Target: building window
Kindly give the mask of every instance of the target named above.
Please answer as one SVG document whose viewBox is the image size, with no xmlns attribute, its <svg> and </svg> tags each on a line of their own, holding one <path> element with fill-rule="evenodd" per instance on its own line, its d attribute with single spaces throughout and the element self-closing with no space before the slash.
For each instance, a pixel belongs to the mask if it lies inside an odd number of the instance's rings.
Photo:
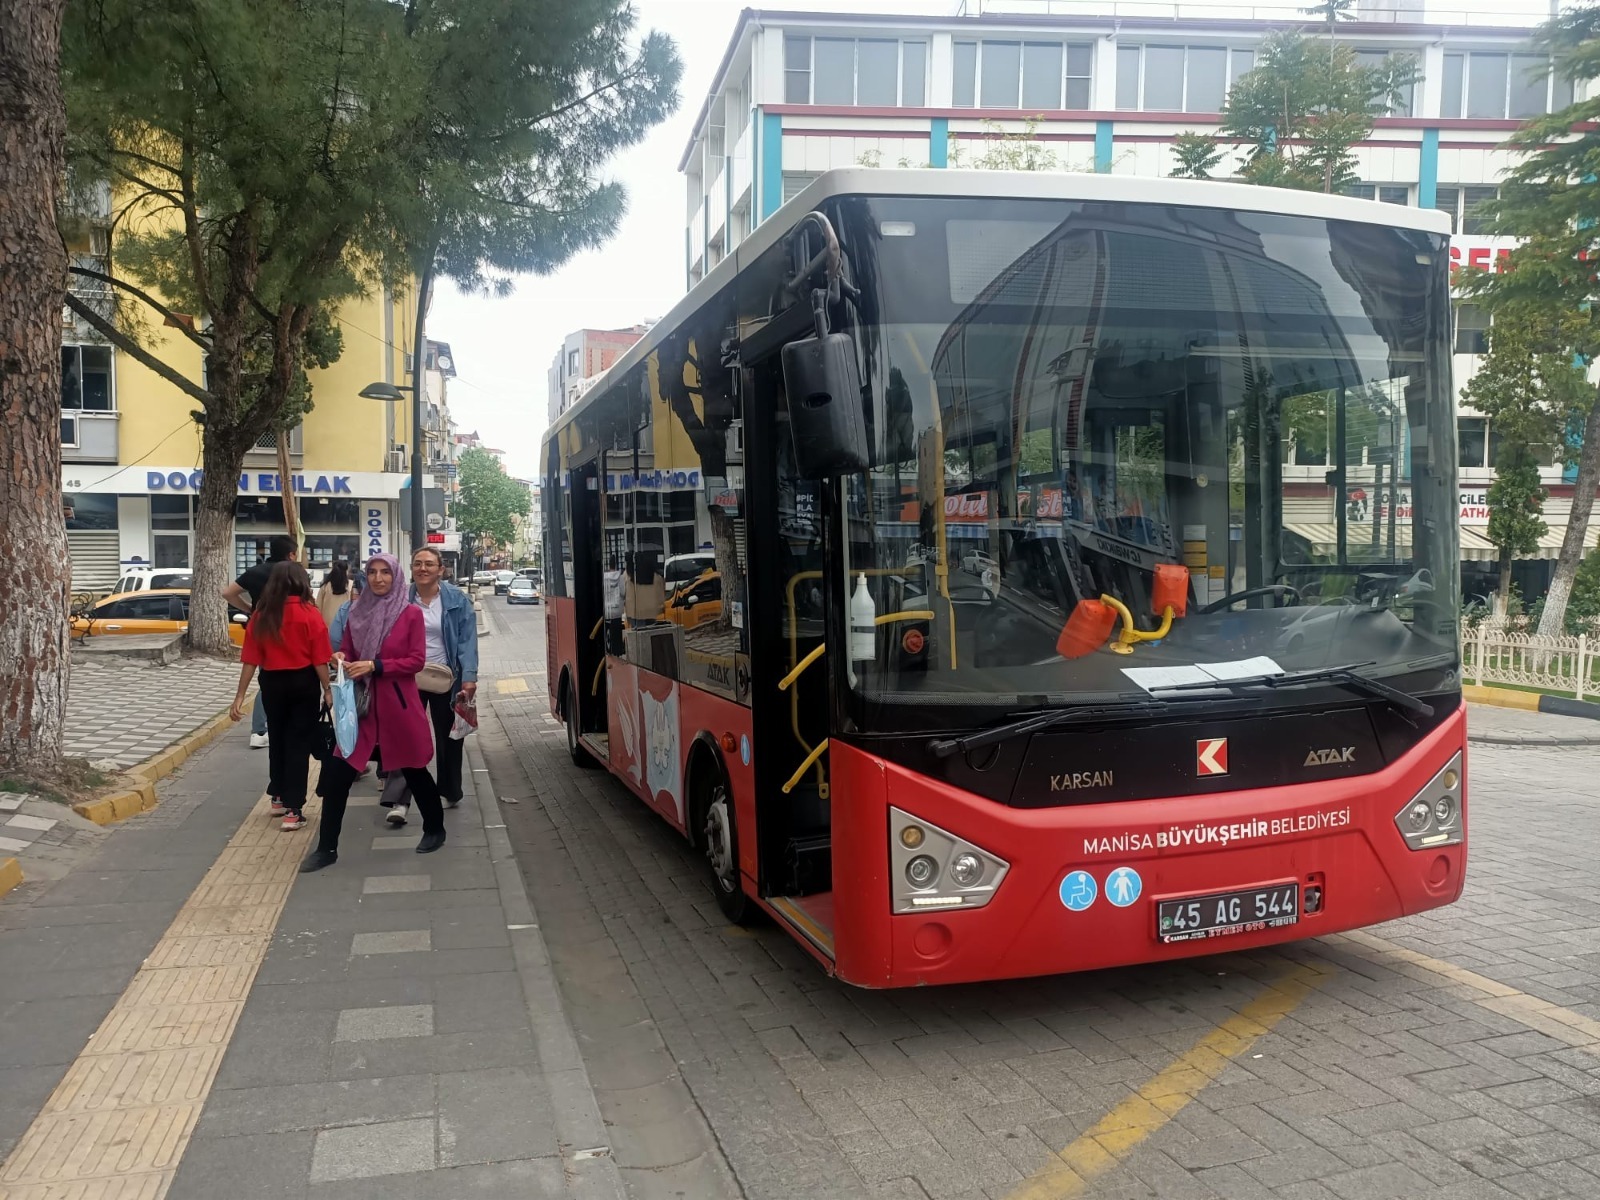
<svg viewBox="0 0 1600 1200">
<path fill-rule="evenodd" d="M 1487 421 L 1482 418 L 1463 418 L 1458 419 L 1458 465 L 1463 468 L 1484 468 L 1487 464 Z"/>
<path fill-rule="evenodd" d="M 1481 355 L 1487 352 L 1487 334 L 1490 324 L 1490 318 L 1486 310 L 1472 304 L 1459 304 L 1456 310 L 1456 326 L 1455 353 Z"/>
<path fill-rule="evenodd" d="M 955 42 L 953 100 L 957 107 L 1018 108 L 1033 111 L 1054 111 L 1064 109 L 1087 109 L 1091 104 L 1092 48 L 1089 44 L 987 40 Z"/>
<path fill-rule="evenodd" d="M 797 196 L 819 176 L 815 173 L 794 172 L 782 174 L 783 194 L 783 201 L 787 202 Z"/>
<path fill-rule="evenodd" d="M 785 40 L 785 102 L 792 104 L 877 107 L 920 107 L 926 103 L 927 43 L 915 41 L 787 36 Z"/>
<path fill-rule="evenodd" d="M 1552 71 L 1549 58 L 1535 55 L 1480 52 L 1445 54 L 1444 61 L 1441 116 L 1448 118 L 1491 119 L 1524 119 L 1567 108 L 1573 101 L 1573 83 Z"/>
<path fill-rule="evenodd" d="M 1363 68 L 1383 68 L 1392 59 L 1398 58 L 1415 65 L 1415 57 L 1386 50 L 1358 50 L 1355 54 L 1357 65 Z M 1415 84 L 1402 88 L 1399 98 L 1388 107 L 1385 115 L 1397 117 L 1413 115 L 1415 96 Z"/>
<path fill-rule="evenodd" d="M 70 531 L 95 530 L 102 531 L 118 529 L 118 497 L 114 494 L 74 493 L 64 496 L 63 505 L 66 528 Z"/>
<path fill-rule="evenodd" d="M 1345 194 L 1349 196 L 1404 206 L 1410 203 L 1410 189 L 1408 185 L 1378 185 L 1363 183 L 1346 186 Z"/>
<path fill-rule="evenodd" d="M 63 345 L 61 352 L 62 374 L 62 408 L 68 409 L 103 412 L 115 411 L 112 378 L 111 349 L 105 346 L 83 345 Z"/>
<path fill-rule="evenodd" d="M 1229 88 L 1254 67 L 1254 52 L 1208 46 L 1118 45 L 1116 100 L 1118 109 L 1217 113 L 1223 108 Z"/>
<path fill-rule="evenodd" d="M 1466 185 L 1440 185 L 1436 191 L 1435 207 L 1451 216 L 1452 232 L 1479 236 L 1491 233 L 1490 222 L 1484 210 L 1485 203 L 1498 198 L 1499 188 L 1492 186 Z"/>
<path fill-rule="evenodd" d="M 571 349 L 568 354 L 568 374 L 574 376 L 578 374 L 580 370 L 581 356 L 581 350 L 577 349 Z"/>
</svg>

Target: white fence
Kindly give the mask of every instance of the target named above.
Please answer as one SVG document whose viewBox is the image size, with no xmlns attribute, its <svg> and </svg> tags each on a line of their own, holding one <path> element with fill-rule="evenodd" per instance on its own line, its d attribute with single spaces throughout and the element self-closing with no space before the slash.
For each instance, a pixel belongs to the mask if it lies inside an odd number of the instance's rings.
<svg viewBox="0 0 1600 1200">
<path fill-rule="evenodd" d="M 1463 677 L 1476 684 L 1507 684 L 1574 693 L 1579 700 L 1600 693 L 1600 640 L 1587 635 L 1544 637 L 1529 633 L 1515 632 L 1487 621 L 1463 632 Z"/>
</svg>

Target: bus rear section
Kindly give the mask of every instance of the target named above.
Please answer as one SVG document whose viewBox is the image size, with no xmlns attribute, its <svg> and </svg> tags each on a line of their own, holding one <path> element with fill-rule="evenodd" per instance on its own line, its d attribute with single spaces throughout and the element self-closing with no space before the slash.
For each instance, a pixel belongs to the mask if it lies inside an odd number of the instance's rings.
<svg viewBox="0 0 1600 1200">
<path fill-rule="evenodd" d="M 826 175 L 755 235 L 558 427 L 547 443 L 547 479 L 562 492 L 546 561 L 572 561 L 556 704 L 576 738 L 705 851 L 730 916 L 759 904 L 840 977 L 867 987 L 966 981 L 1152 961 L 1291 940 L 1411 914 L 1458 897 L 1466 864 L 1465 745 L 1457 634 L 1459 575 L 1446 238 L 1438 216 L 1333 197 L 1287 196 L 1218 184 L 863 170 Z M 641 752 L 677 791 L 641 786 Z M 662 579 L 667 559 L 694 562 L 693 579 Z"/>
</svg>

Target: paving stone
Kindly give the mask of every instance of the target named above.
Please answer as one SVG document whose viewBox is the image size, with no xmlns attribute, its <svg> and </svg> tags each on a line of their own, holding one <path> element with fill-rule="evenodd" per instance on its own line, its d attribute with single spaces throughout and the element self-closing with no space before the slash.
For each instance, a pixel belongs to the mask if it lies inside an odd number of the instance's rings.
<svg viewBox="0 0 1600 1200">
<path fill-rule="evenodd" d="M 362 890 L 363 894 L 390 894 L 428 891 L 431 885 L 429 877 L 424 874 L 412 875 L 384 876 L 370 876 L 364 879 Z"/>
<path fill-rule="evenodd" d="M 25 829 L 39 831 L 46 831 L 54 828 L 59 823 L 56 819 L 26 814 L 19 814 L 6 821 L 4 827 L 12 829 Z"/>
<path fill-rule="evenodd" d="M 429 930 L 419 929 L 386 932 L 358 933 L 353 936 L 350 954 L 354 956 L 422 952 L 431 950 L 431 935 Z"/>
<path fill-rule="evenodd" d="M 342 1010 L 339 1014 L 334 1036 L 335 1042 L 352 1042 L 432 1036 L 434 1029 L 434 1009 L 431 1005 L 408 1005 L 383 1008 L 362 1008 Z"/>
<path fill-rule="evenodd" d="M 413 1119 L 320 1130 L 315 1137 L 309 1178 L 313 1184 L 338 1180 L 370 1178 L 431 1170 L 435 1165 L 435 1122 L 430 1119 Z"/>
</svg>

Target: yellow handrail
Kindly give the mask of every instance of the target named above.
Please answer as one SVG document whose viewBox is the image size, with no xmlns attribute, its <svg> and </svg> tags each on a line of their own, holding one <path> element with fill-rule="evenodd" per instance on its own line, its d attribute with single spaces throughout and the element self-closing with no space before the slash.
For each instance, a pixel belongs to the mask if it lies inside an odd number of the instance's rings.
<svg viewBox="0 0 1600 1200">
<path fill-rule="evenodd" d="M 781 789 L 783 793 L 788 794 L 798 783 L 801 778 L 818 760 L 829 744 L 829 739 L 825 738 L 814 748 Z"/>
<path fill-rule="evenodd" d="M 875 620 L 875 624 L 880 626 L 901 621 L 918 620 L 931 620 L 935 619 L 935 613 L 929 610 L 906 610 L 904 611 L 880 615 Z"/>
<path fill-rule="evenodd" d="M 589 640 L 594 640 L 599 634 L 604 623 L 605 618 L 601 617 L 595 624 L 589 636 Z"/>
<path fill-rule="evenodd" d="M 825 643 L 819 643 L 789 672 L 778 682 L 779 691 L 787 690 L 809 666 L 822 656 L 826 649 Z"/>
<path fill-rule="evenodd" d="M 1168 636 L 1175 616 L 1172 606 L 1165 607 L 1161 625 L 1156 631 L 1148 632 L 1135 629 L 1131 612 L 1121 600 L 1107 594 L 1101 594 L 1100 601 L 1118 612 L 1122 621 L 1122 629 L 1111 649 L 1119 654 L 1132 654 L 1134 645 L 1140 642 L 1158 640 Z"/>
<path fill-rule="evenodd" d="M 606 665 L 607 660 L 603 657 L 597 668 L 591 687 L 591 697 L 597 697 L 598 693 L 598 686 Z"/>
</svg>

